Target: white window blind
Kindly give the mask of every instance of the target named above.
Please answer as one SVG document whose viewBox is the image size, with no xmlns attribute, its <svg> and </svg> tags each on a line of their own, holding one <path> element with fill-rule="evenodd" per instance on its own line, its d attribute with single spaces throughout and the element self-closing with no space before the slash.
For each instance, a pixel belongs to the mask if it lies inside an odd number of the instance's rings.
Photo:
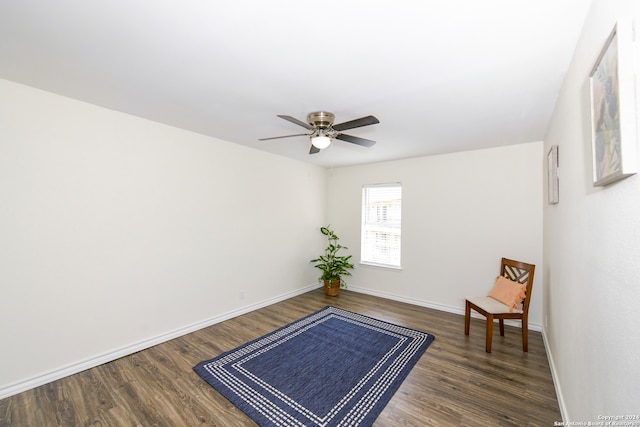
<svg viewBox="0 0 640 427">
<path fill-rule="evenodd" d="M 364 185 L 362 189 L 362 219 L 361 242 L 361 263 L 370 264 L 396 268 L 401 268 L 401 210 L 402 188 L 400 183 L 390 183 L 387 184 Z"/>
</svg>

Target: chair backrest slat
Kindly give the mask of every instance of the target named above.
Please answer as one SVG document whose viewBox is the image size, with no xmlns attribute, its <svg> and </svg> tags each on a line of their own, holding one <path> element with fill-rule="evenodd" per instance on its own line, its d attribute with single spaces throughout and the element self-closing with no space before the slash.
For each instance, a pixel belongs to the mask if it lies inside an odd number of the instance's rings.
<svg viewBox="0 0 640 427">
<path fill-rule="evenodd" d="M 535 265 L 509 259 L 505 258 L 502 258 L 501 265 L 501 275 L 511 280 L 524 284 L 526 287 L 526 295 L 522 305 L 524 313 L 528 313 L 528 309 L 530 301 L 535 269 Z"/>
</svg>

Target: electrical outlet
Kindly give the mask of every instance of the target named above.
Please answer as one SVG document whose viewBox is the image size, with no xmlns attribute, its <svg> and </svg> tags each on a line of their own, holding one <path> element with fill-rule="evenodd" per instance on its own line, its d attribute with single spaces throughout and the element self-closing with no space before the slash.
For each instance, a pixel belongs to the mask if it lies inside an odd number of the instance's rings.
<svg viewBox="0 0 640 427">
<path fill-rule="evenodd" d="M 242 301 L 245 297 L 245 292 L 244 290 L 240 290 L 239 295 L 239 296 Z"/>
</svg>

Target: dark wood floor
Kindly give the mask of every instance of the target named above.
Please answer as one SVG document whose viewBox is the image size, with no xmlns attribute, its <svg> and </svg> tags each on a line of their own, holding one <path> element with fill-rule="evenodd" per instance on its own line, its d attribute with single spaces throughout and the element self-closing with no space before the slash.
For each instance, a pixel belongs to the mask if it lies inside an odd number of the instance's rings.
<svg viewBox="0 0 640 427">
<path fill-rule="evenodd" d="M 8 398 L 0 400 L 0 426 L 198 426 L 251 426 L 255 424 L 192 371 L 194 365 L 258 337 L 327 305 L 331 305 L 431 333 L 436 338 L 375 422 L 374 427 L 410 426 L 550 426 L 561 418 L 541 333 L 530 332 L 529 353 L 522 353 L 519 329 L 507 327 L 505 337 L 494 334 L 493 354 L 484 352 L 484 322 L 472 318 L 470 337 L 465 336 L 462 316 L 343 290 L 339 298 L 326 297 L 320 289 L 305 294 L 206 328 L 140 352 Z"/>
</svg>

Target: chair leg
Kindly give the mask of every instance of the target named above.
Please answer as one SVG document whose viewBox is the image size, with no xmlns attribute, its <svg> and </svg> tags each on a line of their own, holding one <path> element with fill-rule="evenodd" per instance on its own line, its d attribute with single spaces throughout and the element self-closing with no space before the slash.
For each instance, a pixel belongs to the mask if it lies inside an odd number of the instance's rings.
<svg viewBox="0 0 640 427">
<path fill-rule="evenodd" d="M 523 348 L 523 352 L 528 352 L 528 320 L 526 319 L 522 319 L 522 330 Z"/>
<path fill-rule="evenodd" d="M 487 316 L 486 325 L 486 351 L 487 353 L 491 353 L 492 340 L 493 324 L 494 319 L 493 315 L 489 315 Z"/>
<path fill-rule="evenodd" d="M 504 336 L 504 319 L 499 319 L 499 324 L 500 336 Z"/>
<path fill-rule="evenodd" d="M 469 335 L 470 329 L 470 305 L 469 301 L 466 301 L 465 308 L 465 324 L 464 328 L 465 335 Z"/>
</svg>

